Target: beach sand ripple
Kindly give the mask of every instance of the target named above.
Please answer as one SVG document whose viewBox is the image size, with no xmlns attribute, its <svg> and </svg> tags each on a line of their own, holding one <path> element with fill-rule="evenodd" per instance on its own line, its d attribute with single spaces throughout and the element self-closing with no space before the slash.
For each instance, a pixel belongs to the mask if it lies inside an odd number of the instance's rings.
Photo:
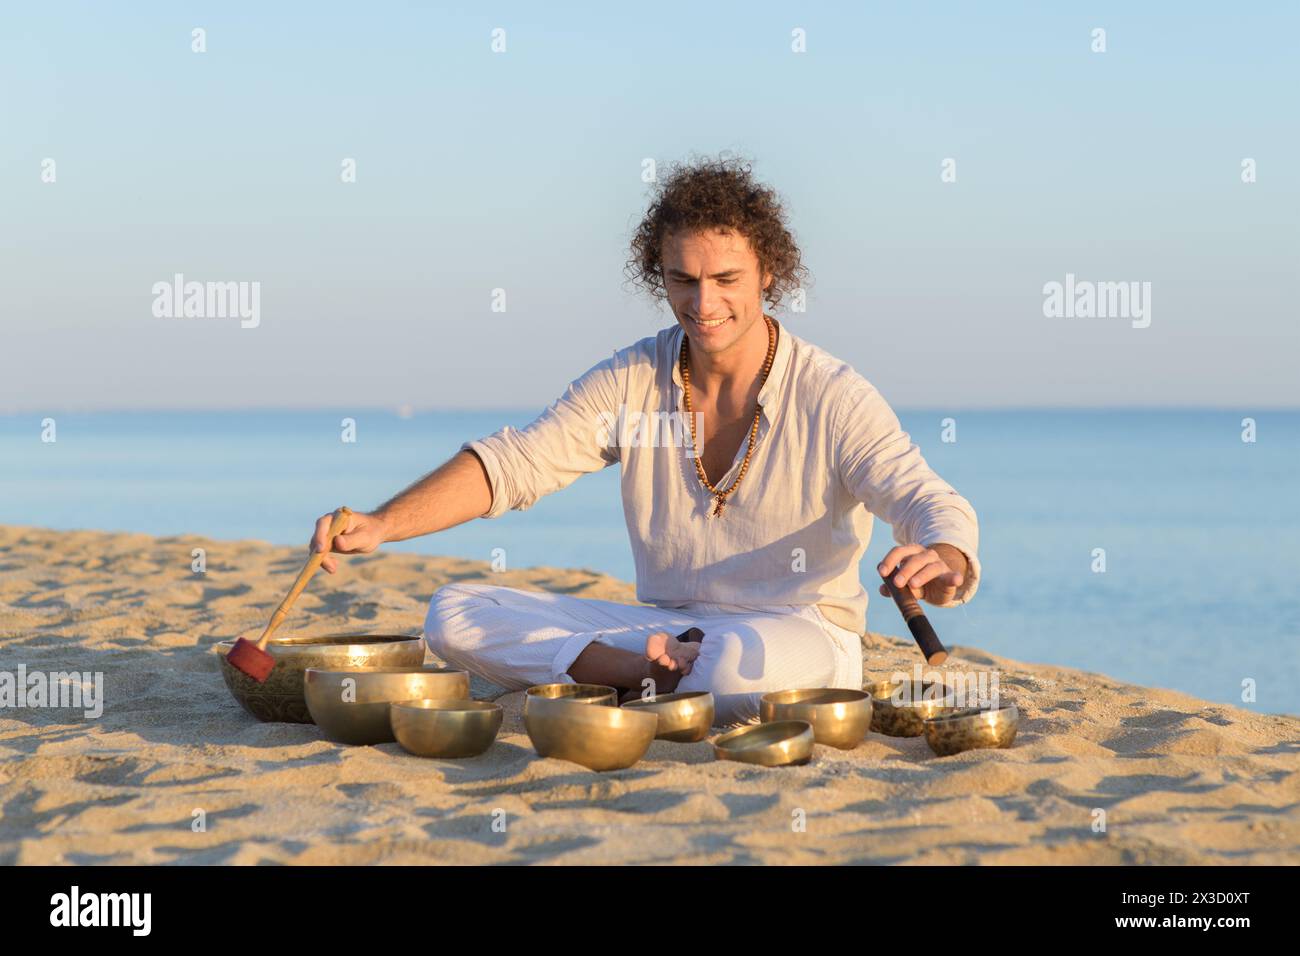
<svg viewBox="0 0 1300 956">
<path fill-rule="evenodd" d="M 1024 712 L 1015 747 L 936 758 L 923 740 L 873 736 L 850 753 L 819 746 L 806 767 L 767 769 L 713 760 L 710 745 L 657 742 L 634 768 L 603 774 L 535 754 L 523 730 L 522 696 L 475 678 L 474 696 L 499 700 L 506 712 L 500 737 L 488 754 L 464 761 L 419 760 L 392 744 L 358 748 L 332 744 L 312 725 L 260 724 L 234 704 L 219 674 L 213 644 L 261 628 L 302 564 L 303 551 L 256 542 L 0 527 L 0 670 L 103 672 L 106 703 L 98 720 L 67 709 L 0 709 L 0 863 L 584 863 L 1219 864 L 1300 862 L 1300 719 L 1257 713 L 1065 668 L 1015 662 L 973 648 L 955 647 L 946 671 L 998 671 L 1002 692 Z M 430 593 L 448 581 L 480 581 L 633 602 L 632 585 L 588 571 L 539 568 L 492 574 L 484 562 L 383 553 L 343 560 L 340 575 L 315 580 L 285 625 L 288 630 L 419 634 Z M 910 670 L 919 658 L 910 640 L 871 633 L 863 641 L 868 680 Z M 206 550 L 206 573 L 190 570 L 195 547 Z"/>
</svg>

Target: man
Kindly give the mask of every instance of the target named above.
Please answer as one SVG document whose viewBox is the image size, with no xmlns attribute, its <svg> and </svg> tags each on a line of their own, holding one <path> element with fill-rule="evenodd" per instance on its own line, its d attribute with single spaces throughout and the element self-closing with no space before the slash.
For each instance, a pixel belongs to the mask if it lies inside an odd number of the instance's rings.
<svg viewBox="0 0 1300 956">
<path fill-rule="evenodd" d="M 552 681 L 606 684 L 635 693 L 712 690 L 719 726 L 755 721 L 761 693 L 791 687 L 860 687 L 867 596 L 858 576 L 874 513 L 892 526 L 897 543 L 876 569 L 929 603 L 947 607 L 970 600 L 978 586 L 977 521 L 971 505 L 930 469 L 880 394 L 849 366 L 801 339 L 763 311 L 799 286 L 805 270 L 775 193 L 752 180 L 748 166 L 730 159 L 681 165 L 665 179 L 633 239 L 630 275 L 669 305 L 678 324 L 621 350 L 589 370 L 531 424 L 466 443 L 448 462 L 370 514 L 355 513 L 346 531 L 327 543 L 328 514 L 318 521 L 311 548 L 351 554 L 529 505 L 587 473 L 619 464 L 624 511 L 635 561 L 639 607 L 487 585 L 450 584 L 433 595 L 424 629 L 429 647 L 445 661 L 512 689 Z M 627 421 L 670 423 L 672 429 L 625 428 Z M 703 640 L 677 640 L 693 626 Z M 327 555 L 322 565 L 332 574 L 336 560 Z"/>
</svg>

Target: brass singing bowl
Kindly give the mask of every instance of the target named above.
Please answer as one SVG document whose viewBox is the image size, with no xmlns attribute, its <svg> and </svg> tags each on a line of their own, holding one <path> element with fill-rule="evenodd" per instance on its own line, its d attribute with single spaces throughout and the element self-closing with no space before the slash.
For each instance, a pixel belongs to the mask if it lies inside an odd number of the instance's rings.
<svg viewBox="0 0 1300 956">
<path fill-rule="evenodd" d="M 864 689 L 872 698 L 873 706 L 870 730 L 890 736 L 901 737 L 921 736 L 924 732 L 924 721 L 928 718 L 954 712 L 957 708 L 955 690 L 937 681 L 922 681 L 919 690 L 912 680 L 897 681 L 883 680 L 867 685 Z"/>
<path fill-rule="evenodd" d="M 766 693 L 760 699 L 760 718 L 765 723 L 786 720 L 803 720 L 812 725 L 815 742 L 841 749 L 852 749 L 864 740 L 871 728 L 873 707 L 871 696 L 867 692 L 838 688 L 798 689 Z"/>
<path fill-rule="evenodd" d="M 812 725 L 805 720 L 785 720 L 745 726 L 722 735 L 712 743 L 716 759 L 737 761 L 767 766 L 799 765 L 807 763 L 811 757 L 815 738 Z"/>
<path fill-rule="evenodd" d="M 534 698 L 553 699 L 564 699 L 580 703 L 610 706 L 617 706 L 618 693 L 612 686 L 576 683 L 550 683 L 529 687 L 526 692 L 526 704 Z"/>
<path fill-rule="evenodd" d="M 539 755 L 571 761 L 596 771 L 621 769 L 631 766 L 643 756 L 655 737 L 659 715 L 648 711 L 610 706 L 585 706 L 567 698 L 552 698 L 535 695 L 525 699 L 524 722 L 530 740 Z"/>
<path fill-rule="evenodd" d="M 305 698 L 304 677 L 308 667 L 331 670 L 416 667 L 424 660 L 425 646 L 422 638 L 403 635 L 371 635 L 344 634 L 286 637 L 269 642 L 265 649 L 276 661 L 265 683 L 259 683 L 228 663 L 226 656 L 234 645 L 234 639 L 216 644 L 221 671 L 228 689 L 241 706 L 259 720 L 302 723 L 313 723 Z"/>
<path fill-rule="evenodd" d="M 712 693 L 704 691 L 662 694 L 630 701 L 621 705 L 625 709 L 652 712 L 658 715 L 657 739 L 679 742 L 695 742 L 705 739 L 709 734 L 715 714 L 715 703 Z"/>
<path fill-rule="evenodd" d="M 465 699 L 470 697 L 468 672 L 444 667 L 413 667 L 358 670 L 306 669 L 304 677 L 304 695 L 310 716 L 329 739 L 343 744 L 368 745 L 394 741 L 394 736 L 389 717 L 390 702 L 418 699 Z"/>
<path fill-rule="evenodd" d="M 392 735 L 405 750 L 418 756 L 441 758 L 460 758 L 476 756 L 487 750 L 494 742 L 503 720 L 503 711 L 501 705 L 491 702 L 466 699 L 423 699 L 392 702 L 389 706 Z"/>
<path fill-rule="evenodd" d="M 996 708 L 962 708 L 954 712 L 926 719 L 924 723 L 924 733 L 928 743 L 936 755 L 945 756 L 972 749 L 1009 747 L 1017 734 L 1019 719 L 1019 710 L 1014 704 L 1003 704 Z"/>
</svg>

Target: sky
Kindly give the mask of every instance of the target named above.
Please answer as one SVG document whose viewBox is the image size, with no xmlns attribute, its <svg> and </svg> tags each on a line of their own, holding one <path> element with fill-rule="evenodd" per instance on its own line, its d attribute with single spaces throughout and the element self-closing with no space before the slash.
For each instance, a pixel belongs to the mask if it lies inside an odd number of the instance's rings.
<svg viewBox="0 0 1300 956">
<path fill-rule="evenodd" d="M 1299 406 L 1296 282 L 1300 251 L 1298 4 L 864 4 L 735 2 L 630 4 L 57 3 L 0 7 L 0 412 L 280 407 L 524 408 L 545 405 L 593 363 L 673 322 L 665 307 L 628 287 L 623 272 L 629 238 L 650 197 L 644 169 L 725 151 L 752 159 L 756 176 L 780 192 L 812 276 L 805 312 L 777 311 L 788 329 L 850 363 L 899 408 L 1210 406 L 1248 409 Z M 179 274 L 192 281 L 258 283 L 259 321 L 158 316 L 155 286 Z M 1068 278 L 1149 288 L 1146 318 L 1044 315 L 1044 287 Z M 506 311 L 493 311 L 493 289 L 505 289 Z"/>
</svg>

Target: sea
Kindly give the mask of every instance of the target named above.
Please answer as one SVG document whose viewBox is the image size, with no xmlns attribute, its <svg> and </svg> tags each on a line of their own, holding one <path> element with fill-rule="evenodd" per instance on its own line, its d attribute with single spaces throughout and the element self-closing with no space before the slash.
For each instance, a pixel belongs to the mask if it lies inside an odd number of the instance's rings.
<svg viewBox="0 0 1300 956">
<path fill-rule="evenodd" d="M 899 410 L 900 420 L 934 469 L 972 502 L 980 518 L 982 580 L 977 596 L 967 605 L 928 611 L 941 640 L 1025 661 L 1065 665 L 1267 713 L 1300 713 L 1300 411 L 1232 409 Z M 368 510 L 446 460 L 466 440 L 530 421 L 538 410 L 420 411 L 408 409 L 33 413 L 0 415 L 0 523 L 265 541 L 305 547 L 317 517 L 341 504 Z M 632 581 L 634 574 L 614 467 L 582 478 L 529 509 L 385 547 L 391 550 L 489 560 L 503 554 L 509 568 L 539 565 L 593 569 Z M 869 630 L 907 635 L 894 603 L 876 595 L 870 584 Z M 893 540 L 890 528 L 877 519 L 861 573 L 866 583 Z"/>
</svg>

